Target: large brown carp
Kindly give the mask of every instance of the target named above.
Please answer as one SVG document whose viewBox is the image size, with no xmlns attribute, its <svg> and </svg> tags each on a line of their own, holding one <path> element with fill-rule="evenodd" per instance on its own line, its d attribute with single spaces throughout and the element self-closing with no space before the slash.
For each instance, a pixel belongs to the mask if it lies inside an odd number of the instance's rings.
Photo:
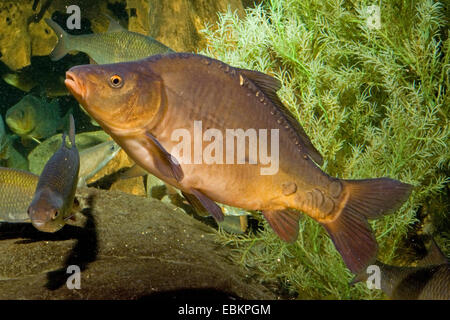
<svg viewBox="0 0 450 320">
<path fill-rule="evenodd" d="M 389 178 L 358 180 L 346 180 L 330 177 L 318 167 L 324 161 L 302 128 L 279 99 L 276 92 L 281 86 L 279 81 L 263 73 L 235 68 L 217 60 L 196 54 L 174 53 L 154 56 L 142 60 L 106 65 L 86 65 L 73 67 L 67 72 L 65 83 L 69 90 L 99 124 L 128 154 L 139 166 L 182 191 L 190 202 L 198 209 L 207 211 L 218 220 L 224 219 L 222 212 L 214 201 L 250 210 L 261 210 L 271 227 L 283 240 L 294 241 L 298 234 L 299 211 L 306 213 L 325 227 L 349 269 L 357 274 L 376 258 L 377 244 L 367 221 L 397 210 L 407 198 L 411 190 L 411 186 Z M 235 138 L 248 141 L 240 151 L 241 143 L 234 144 Z M 270 147 L 258 142 L 270 141 Z M 271 156 L 272 164 L 267 159 L 269 149 Z M 253 139 L 255 131 L 260 136 Z M 228 138 L 226 142 L 220 141 L 224 137 Z"/>
</svg>

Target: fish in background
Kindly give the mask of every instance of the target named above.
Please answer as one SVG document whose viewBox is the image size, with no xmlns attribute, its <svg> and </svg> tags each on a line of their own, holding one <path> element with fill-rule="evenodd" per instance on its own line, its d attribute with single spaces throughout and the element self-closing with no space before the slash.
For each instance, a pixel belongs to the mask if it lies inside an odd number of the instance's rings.
<svg viewBox="0 0 450 320">
<path fill-rule="evenodd" d="M 1 76 L 4 81 L 8 84 L 17 88 L 25 92 L 30 92 L 33 88 L 37 86 L 37 82 L 32 79 L 32 77 L 25 73 L 6 73 Z"/>
<path fill-rule="evenodd" d="M 69 93 L 64 85 L 64 78 L 63 78 L 54 72 L 50 72 L 43 75 L 38 75 L 37 72 L 29 70 L 22 70 L 16 73 L 5 73 L 1 75 L 2 79 L 8 84 L 17 88 L 25 92 L 48 97 L 52 98 L 69 95 Z"/>
<path fill-rule="evenodd" d="M 0 114 L 0 166 L 5 165 L 8 167 L 13 168 L 19 169 L 27 171 L 28 169 L 28 160 L 20 153 L 14 148 L 12 138 L 6 134 L 5 125 L 2 117 Z"/>
<path fill-rule="evenodd" d="M 300 211 L 312 217 L 326 229 L 348 268 L 357 275 L 376 259 L 378 245 L 367 220 L 379 218 L 400 208 L 409 196 L 413 186 L 390 178 L 354 180 L 339 179 L 328 175 L 319 168 L 324 161 L 296 119 L 282 103 L 276 93 L 282 85 L 277 79 L 257 71 L 235 68 L 220 61 L 196 54 L 174 53 L 153 56 L 136 61 L 104 65 L 82 65 L 71 68 L 66 74 L 65 85 L 83 107 L 139 166 L 169 184 L 181 190 L 186 199 L 195 207 L 197 212 L 207 212 L 218 221 L 224 221 L 223 212 L 216 202 L 248 210 L 261 210 L 265 218 L 278 236 L 285 241 L 292 242 L 298 238 Z M 184 128 L 190 137 L 194 137 L 195 121 L 201 121 L 203 128 L 214 128 L 224 136 L 227 129 L 253 130 L 258 129 L 266 130 L 268 141 L 275 140 L 278 147 L 277 170 L 272 174 L 261 174 L 261 169 L 269 169 L 260 161 L 253 164 L 249 161 L 239 164 L 215 164 L 189 162 L 176 159 L 169 151 L 178 148 L 180 142 L 171 139 L 175 129 Z M 245 155 L 250 154 L 249 144 L 245 144 Z"/>
<path fill-rule="evenodd" d="M 5 126 L 2 116 L 0 114 L 0 160 L 9 158 L 8 157 L 8 147 L 9 141 L 8 137 L 6 133 Z"/>
<path fill-rule="evenodd" d="M 29 94 L 24 97 L 16 104 L 9 109 L 6 114 L 6 123 L 13 132 L 22 138 L 22 142 L 26 145 L 26 140 L 33 140 L 39 143 L 41 142 L 40 140 L 47 138 L 55 134 L 57 130 L 61 129 L 67 115 L 64 117 L 60 117 L 60 108 L 58 102 L 54 99 L 50 104 L 41 99 Z"/>
<path fill-rule="evenodd" d="M 26 171 L 10 168 L 0 167 L 0 222 L 31 222 L 27 210 L 34 196 L 39 178 L 39 176 Z M 84 150 L 80 154 L 80 166 L 78 187 L 86 186 L 86 182 L 106 165 L 121 149 L 114 141 L 108 141 Z"/>
<path fill-rule="evenodd" d="M 101 170 L 106 164 L 114 158 L 121 149 L 120 146 L 111 140 L 99 144 L 90 148 L 84 150 L 80 152 L 80 167 L 79 176 L 78 187 L 86 186 L 88 180 Z"/>
<path fill-rule="evenodd" d="M 107 32 L 82 35 L 71 35 L 65 32 L 57 23 L 50 19 L 45 19 L 46 23 L 53 29 L 58 38 L 58 43 L 51 53 L 50 58 L 54 61 L 61 59 L 69 52 L 74 51 L 80 51 L 86 53 L 96 64 L 102 64 L 129 61 L 140 59 L 153 55 L 174 52 L 173 50 L 151 37 L 129 31 L 123 27 L 117 22 L 108 17 L 110 22 Z"/>
<path fill-rule="evenodd" d="M 68 219 L 72 218 L 72 213 L 80 166 L 80 159 L 78 150 L 75 141 L 75 126 L 73 116 L 70 114 L 70 125 L 69 136 L 71 143 L 71 148 L 66 147 L 66 133 L 63 134 L 62 145 L 48 161 L 45 166 L 37 184 L 33 199 L 27 211 L 32 223 L 38 230 L 46 232 L 55 232 L 62 228 Z"/>
<path fill-rule="evenodd" d="M 27 209 L 31 203 L 39 178 L 37 175 L 24 171 L 10 168 L 0 167 L 0 222 L 30 222 L 30 219 L 27 213 Z"/>
<path fill-rule="evenodd" d="M 376 260 L 374 265 L 378 266 L 380 271 L 380 288 L 389 298 L 399 300 L 450 300 L 450 263 L 432 238 L 428 255 L 421 261 L 417 267 L 403 267 L 388 265 Z M 363 272 L 354 279 L 351 284 L 367 280 L 370 274 L 373 274 L 373 270 L 368 270 L 367 272 Z"/>
</svg>

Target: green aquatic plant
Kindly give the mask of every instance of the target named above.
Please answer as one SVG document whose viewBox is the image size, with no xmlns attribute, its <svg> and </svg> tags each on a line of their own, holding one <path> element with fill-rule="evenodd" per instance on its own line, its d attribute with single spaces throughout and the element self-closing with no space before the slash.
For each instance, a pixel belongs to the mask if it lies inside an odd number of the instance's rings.
<svg viewBox="0 0 450 320">
<path fill-rule="evenodd" d="M 296 117 L 324 158 L 323 170 L 338 178 L 353 179 L 388 176 L 415 185 L 413 193 L 403 207 L 394 214 L 371 222 L 380 247 L 378 258 L 386 263 L 399 262 L 398 249 L 414 225 L 418 223 L 417 212 L 423 205 L 445 200 L 443 191 L 450 180 L 447 175 L 450 156 L 448 145 L 450 129 L 448 124 L 449 106 L 449 45 L 446 15 L 447 10 L 441 3 L 429 0 L 402 1 L 270 0 L 247 10 L 244 20 L 229 11 L 220 15 L 218 24 L 207 26 L 203 32 L 207 40 L 207 47 L 202 53 L 238 67 L 258 70 L 274 76 L 283 83 L 278 95 Z M 264 281 L 276 279 L 296 298 L 368 299 L 383 298 L 379 290 L 369 290 L 364 284 L 348 287 L 353 275 L 347 270 L 324 229 L 312 219 L 305 217 L 300 223 L 300 238 L 293 244 L 282 243 L 263 220 L 263 230 L 253 235 L 245 236 L 220 235 L 220 241 L 235 248 L 237 261 L 260 272 Z M 438 234 L 440 242 L 447 251 L 449 232 Z M 379 24 L 370 8 L 374 4 L 378 6 L 380 14 Z M 444 220 L 449 218 L 444 212 Z"/>
</svg>

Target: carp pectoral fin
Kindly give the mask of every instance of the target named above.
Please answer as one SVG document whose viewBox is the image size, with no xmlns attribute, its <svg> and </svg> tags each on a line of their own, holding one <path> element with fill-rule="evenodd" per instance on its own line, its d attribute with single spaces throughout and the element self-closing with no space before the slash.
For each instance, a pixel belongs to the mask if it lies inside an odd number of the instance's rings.
<svg viewBox="0 0 450 320">
<path fill-rule="evenodd" d="M 278 236 L 283 240 L 290 243 L 294 242 L 297 238 L 299 230 L 299 225 L 300 213 L 294 210 L 290 209 L 283 210 L 268 210 L 262 211 L 265 218 L 268 222 L 271 227 Z"/>
<path fill-rule="evenodd" d="M 221 208 L 212 200 L 205 195 L 197 189 L 191 189 L 191 193 L 182 192 L 184 197 L 187 199 L 200 215 L 207 215 L 207 213 L 214 217 L 216 221 L 220 222 L 224 220 L 224 215 Z"/>
<path fill-rule="evenodd" d="M 177 159 L 173 157 L 170 153 L 168 153 L 155 137 L 150 133 L 146 132 L 146 135 L 150 140 L 157 151 L 162 162 L 168 166 L 170 173 L 167 172 L 166 168 L 158 168 L 162 172 L 168 177 L 175 178 L 178 182 L 182 180 L 184 176 L 182 169 Z"/>
</svg>

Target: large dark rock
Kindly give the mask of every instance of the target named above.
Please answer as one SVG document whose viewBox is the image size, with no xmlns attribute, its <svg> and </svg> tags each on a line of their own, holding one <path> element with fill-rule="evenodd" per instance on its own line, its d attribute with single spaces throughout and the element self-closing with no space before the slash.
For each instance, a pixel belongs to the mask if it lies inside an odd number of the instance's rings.
<svg viewBox="0 0 450 320">
<path fill-rule="evenodd" d="M 252 275 L 230 261 L 228 249 L 220 246 L 215 240 L 214 230 L 191 217 L 175 207 L 156 200 L 138 197 L 119 192 L 82 188 L 77 194 L 83 214 L 77 214 L 77 221 L 54 234 L 43 233 L 26 224 L 0 224 L 0 299 L 122 299 L 184 297 L 214 298 L 235 297 L 247 299 L 275 299 L 275 295 L 256 281 Z M 66 282 L 69 276 L 66 272 L 68 265 L 78 265 L 81 270 L 81 289 L 67 289 Z"/>
</svg>

